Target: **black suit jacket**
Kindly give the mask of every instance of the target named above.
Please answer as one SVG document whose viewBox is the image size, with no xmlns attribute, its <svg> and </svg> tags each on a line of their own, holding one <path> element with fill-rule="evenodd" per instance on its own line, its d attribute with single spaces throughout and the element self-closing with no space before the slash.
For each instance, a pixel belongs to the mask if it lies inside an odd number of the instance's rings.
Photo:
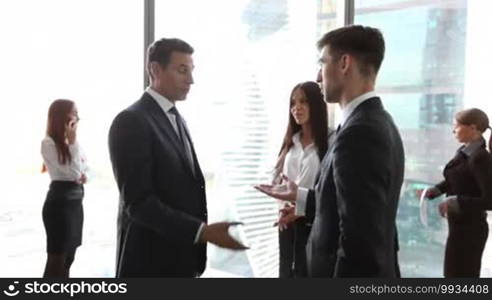
<svg viewBox="0 0 492 300">
<path fill-rule="evenodd" d="M 485 210 L 492 210 L 492 155 L 486 150 L 485 143 L 482 139 L 480 147 L 469 156 L 465 155 L 461 150 L 465 147 L 460 148 L 453 159 L 447 163 L 443 172 L 445 179 L 436 186 L 440 191 L 449 195 L 456 195 L 460 207 L 459 214 L 455 214 L 451 213 L 448 219 L 451 221 L 461 223 L 478 223 L 486 221 L 486 215 Z"/>
<path fill-rule="evenodd" d="M 308 271 L 312 277 L 398 277 L 396 215 L 404 172 L 404 151 L 400 135 L 390 115 L 385 111 L 379 98 L 371 98 L 359 105 L 349 117 L 338 133 L 333 144 L 321 164 L 321 173 L 316 188 L 308 193 L 306 212 L 312 211 L 315 206 L 315 216 L 310 238 L 307 245 Z"/>
<path fill-rule="evenodd" d="M 201 222 L 207 222 L 205 183 L 192 145 L 192 150 L 195 164 L 191 165 L 184 148 L 164 111 L 149 94 L 144 93 L 141 99 L 117 115 L 112 124 L 109 135 L 109 149 L 114 174 L 120 194 L 117 241 L 117 277 L 194 277 L 204 271 L 206 260 L 206 245 L 193 243 Z M 196 170 L 194 175 L 192 168 Z"/>
<path fill-rule="evenodd" d="M 482 140 L 480 147 L 468 155 L 462 152 L 464 146 L 459 149 L 453 159 L 448 162 L 443 172 L 445 180 L 436 186 L 448 195 L 456 195 L 460 207 L 458 211 L 448 210 L 449 235 L 446 244 L 444 267 L 444 277 L 479 277 L 480 273 L 482 256 L 488 234 L 487 214 L 485 210 L 492 209 L 492 157 L 485 147 L 485 140 Z M 466 260 L 466 265 L 462 262 Z"/>
</svg>

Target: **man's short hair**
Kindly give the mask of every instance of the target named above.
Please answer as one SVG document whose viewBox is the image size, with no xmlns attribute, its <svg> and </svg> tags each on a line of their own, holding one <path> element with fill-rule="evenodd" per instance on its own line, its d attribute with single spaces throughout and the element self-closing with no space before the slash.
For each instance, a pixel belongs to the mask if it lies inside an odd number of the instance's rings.
<svg viewBox="0 0 492 300">
<path fill-rule="evenodd" d="M 385 45 L 383 36 L 379 29 L 366 26 L 356 25 L 351 25 L 334 30 L 327 33 L 318 41 L 317 46 L 320 51 L 325 46 L 329 45 L 331 55 L 338 59 L 345 54 L 349 54 L 355 57 L 358 63 L 361 74 L 366 77 L 372 74 L 377 74 L 379 70 L 384 57 Z"/>
<path fill-rule="evenodd" d="M 150 63 L 155 62 L 159 63 L 165 69 L 169 63 L 172 52 L 180 52 L 188 54 L 193 54 L 194 50 L 189 44 L 182 40 L 175 38 L 168 39 L 166 38 L 161 38 L 153 43 L 148 47 L 147 54 L 147 68 L 150 75 Z"/>
</svg>

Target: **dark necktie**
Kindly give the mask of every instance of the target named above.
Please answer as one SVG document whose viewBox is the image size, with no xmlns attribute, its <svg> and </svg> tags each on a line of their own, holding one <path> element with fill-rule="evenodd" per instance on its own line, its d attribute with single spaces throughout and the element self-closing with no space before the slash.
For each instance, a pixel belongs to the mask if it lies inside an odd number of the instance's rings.
<svg viewBox="0 0 492 300">
<path fill-rule="evenodd" d="M 336 130 L 336 134 L 338 134 L 341 128 L 341 124 L 339 124 Z"/>
<path fill-rule="evenodd" d="M 175 115 L 178 134 L 178 137 L 182 144 L 185 150 L 186 155 L 188 159 L 188 161 L 192 170 L 193 174 L 195 174 L 195 171 L 193 157 L 191 149 L 191 141 L 188 135 L 184 125 L 184 122 L 181 116 L 175 106 L 174 106 L 168 111 L 174 115 Z"/>
</svg>

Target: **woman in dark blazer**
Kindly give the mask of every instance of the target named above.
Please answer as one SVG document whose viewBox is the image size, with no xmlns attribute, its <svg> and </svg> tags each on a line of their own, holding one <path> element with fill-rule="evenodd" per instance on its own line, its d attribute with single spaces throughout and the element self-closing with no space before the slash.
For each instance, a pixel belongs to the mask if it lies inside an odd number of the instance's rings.
<svg viewBox="0 0 492 300">
<path fill-rule="evenodd" d="M 440 216 L 447 217 L 449 229 L 445 252 L 444 277 L 480 277 L 482 255 L 489 232 L 486 211 L 492 209 L 492 156 L 486 148 L 486 143 L 482 135 L 487 129 L 491 129 L 487 115 L 479 109 L 473 108 L 461 111 L 456 114 L 453 133 L 458 141 L 463 144 L 458 150 L 454 158 L 447 163 L 443 172 L 444 180 L 427 191 L 425 196 L 432 199 L 446 192 L 447 197 L 439 206 Z M 492 137 L 488 144 L 490 150 L 492 145 Z"/>
</svg>

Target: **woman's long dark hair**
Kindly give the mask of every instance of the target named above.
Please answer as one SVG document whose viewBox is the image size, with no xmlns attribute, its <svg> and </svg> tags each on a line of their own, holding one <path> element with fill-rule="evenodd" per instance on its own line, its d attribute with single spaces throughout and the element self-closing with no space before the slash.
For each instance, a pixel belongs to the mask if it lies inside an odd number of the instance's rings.
<svg viewBox="0 0 492 300">
<path fill-rule="evenodd" d="M 291 112 L 292 102 L 292 98 L 295 91 L 300 88 L 304 93 L 306 97 L 310 112 L 309 125 L 310 125 L 314 143 L 318 150 L 318 155 L 321 161 L 328 149 L 328 131 L 327 108 L 326 103 L 324 102 L 321 90 L 318 84 L 312 81 L 308 81 L 296 85 L 291 92 L 289 104 L 289 120 L 287 128 L 279 154 L 275 169 L 275 177 L 278 177 L 282 170 L 286 154 L 293 145 L 292 137 L 303 128 L 297 124 Z"/>
<path fill-rule="evenodd" d="M 47 136 L 51 137 L 55 143 L 56 148 L 60 164 L 64 164 L 71 163 L 72 159 L 70 151 L 68 146 L 66 142 L 66 134 L 65 130 L 66 126 L 70 120 L 70 114 L 73 109 L 75 104 L 73 101 L 64 99 L 57 99 L 49 106 L 47 126 L 46 132 Z M 45 172 L 47 167 L 43 164 L 42 172 Z"/>
</svg>

